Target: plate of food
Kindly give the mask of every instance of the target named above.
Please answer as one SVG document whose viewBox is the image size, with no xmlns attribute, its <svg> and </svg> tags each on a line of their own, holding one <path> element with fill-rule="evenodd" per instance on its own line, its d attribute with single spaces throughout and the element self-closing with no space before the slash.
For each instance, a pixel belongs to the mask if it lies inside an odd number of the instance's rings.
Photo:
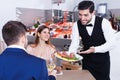
<svg viewBox="0 0 120 80">
<path fill-rule="evenodd" d="M 55 55 L 56 57 L 69 62 L 75 62 L 83 59 L 83 57 L 77 54 L 73 54 L 67 55 L 69 54 L 65 51 L 60 51 L 62 52 L 56 52 Z"/>
</svg>

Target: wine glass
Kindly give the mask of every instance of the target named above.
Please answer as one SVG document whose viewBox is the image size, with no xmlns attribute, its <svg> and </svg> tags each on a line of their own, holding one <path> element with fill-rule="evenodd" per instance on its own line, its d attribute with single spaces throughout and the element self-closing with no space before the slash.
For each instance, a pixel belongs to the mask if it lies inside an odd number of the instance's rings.
<svg viewBox="0 0 120 80">
<path fill-rule="evenodd" d="M 50 72 L 54 70 L 56 66 L 55 61 L 53 58 L 51 58 L 46 61 L 46 62 L 48 70 L 48 72 Z"/>
</svg>

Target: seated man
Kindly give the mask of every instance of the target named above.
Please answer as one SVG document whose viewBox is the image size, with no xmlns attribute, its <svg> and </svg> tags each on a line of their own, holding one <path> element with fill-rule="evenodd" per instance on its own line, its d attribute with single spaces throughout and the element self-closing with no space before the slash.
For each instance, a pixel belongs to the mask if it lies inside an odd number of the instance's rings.
<svg viewBox="0 0 120 80">
<path fill-rule="evenodd" d="M 45 60 L 36 57 L 28 54 L 25 49 L 25 48 L 27 44 L 26 30 L 26 26 L 20 22 L 16 21 L 10 21 L 8 22 L 3 26 L 2 33 L 3 38 L 8 47 L 4 50 L 0 56 L 0 80 L 56 80 L 54 76 L 52 75 L 48 76 L 48 73 Z"/>
</svg>

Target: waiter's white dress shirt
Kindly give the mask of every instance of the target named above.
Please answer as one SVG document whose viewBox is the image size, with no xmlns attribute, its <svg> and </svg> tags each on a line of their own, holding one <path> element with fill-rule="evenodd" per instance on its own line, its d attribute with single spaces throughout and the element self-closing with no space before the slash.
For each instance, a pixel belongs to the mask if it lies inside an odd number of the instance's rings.
<svg viewBox="0 0 120 80">
<path fill-rule="evenodd" d="M 115 41 L 114 33 L 117 31 L 113 30 L 111 24 L 107 19 L 103 18 L 102 25 L 102 30 L 106 41 L 107 42 L 103 44 L 98 46 L 95 46 L 95 53 L 98 52 L 102 53 L 110 50 L 114 47 L 113 45 Z M 68 51 L 70 54 L 71 52 L 76 53 L 79 46 L 81 37 L 79 36 L 78 25 L 77 27 L 77 22 L 75 22 L 72 28 L 72 41 Z M 91 24 L 94 26 L 92 27 L 86 27 L 87 30 L 89 35 L 91 35 L 94 27 L 95 20 L 95 16 L 93 16 L 92 19 L 88 24 L 92 23 Z"/>
</svg>

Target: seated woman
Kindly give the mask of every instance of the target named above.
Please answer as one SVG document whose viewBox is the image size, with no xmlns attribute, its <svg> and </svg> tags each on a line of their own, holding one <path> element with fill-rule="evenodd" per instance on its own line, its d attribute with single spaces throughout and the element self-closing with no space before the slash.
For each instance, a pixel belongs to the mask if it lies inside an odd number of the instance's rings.
<svg viewBox="0 0 120 80">
<path fill-rule="evenodd" d="M 28 45 L 27 50 L 30 54 L 44 59 L 47 60 L 48 60 L 53 56 L 51 56 L 56 50 L 54 46 L 54 45 L 51 44 L 49 38 L 50 40 L 50 32 L 49 28 L 44 25 L 43 25 L 39 26 L 39 27 L 36 33 L 36 38 L 34 44 L 32 44 Z"/>
<path fill-rule="evenodd" d="M 37 57 L 39 57 L 45 59 L 47 61 L 53 59 L 55 59 L 54 53 L 56 50 L 55 46 L 50 43 L 50 31 L 48 27 L 44 25 L 43 25 L 39 26 L 39 27 L 36 33 L 36 38 L 34 44 L 32 44 L 28 45 L 27 49 L 28 53 Z"/>
</svg>

